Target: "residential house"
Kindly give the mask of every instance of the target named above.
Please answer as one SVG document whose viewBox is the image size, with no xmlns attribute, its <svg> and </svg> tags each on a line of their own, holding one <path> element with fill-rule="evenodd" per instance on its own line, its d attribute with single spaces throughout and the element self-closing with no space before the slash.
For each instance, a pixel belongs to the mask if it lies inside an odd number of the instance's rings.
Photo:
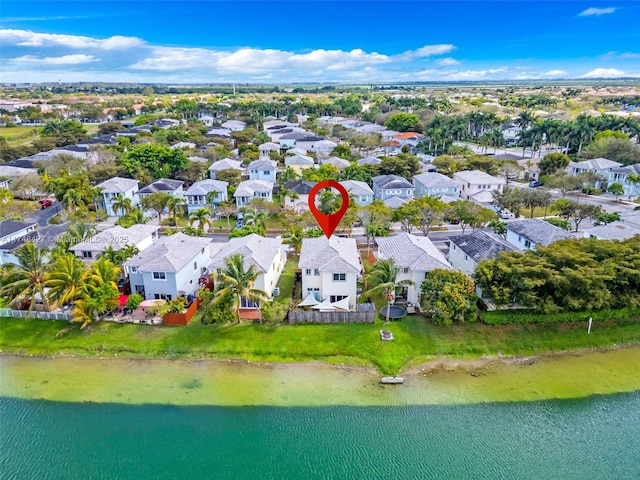
<svg viewBox="0 0 640 480">
<path fill-rule="evenodd" d="M 574 176 L 581 174 L 581 173 L 592 172 L 600 176 L 602 178 L 594 184 L 596 188 L 606 188 L 608 180 L 612 171 L 613 170 L 623 166 L 621 163 L 609 160 L 605 158 L 597 158 L 576 162 L 571 162 L 567 168 L 568 174 Z"/>
<path fill-rule="evenodd" d="M 600 225 L 589 227 L 584 229 L 584 238 L 594 238 L 602 240 L 624 240 L 640 234 L 640 228 L 618 221 L 617 221 L 604 225 Z"/>
<path fill-rule="evenodd" d="M 302 275 L 302 297 L 312 294 L 320 301 L 328 298 L 332 303 L 349 297 L 349 309 L 355 309 L 357 294 L 357 281 L 362 274 L 363 270 L 355 239 L 332 236 L 328 238 L 323 236 L 316 238 L 307 238 L 303 239 L 298 265 Z"/>
<path fill-rule="evenodd" d="M 405 178 L 395 175 L 380 175 L 372 178 L 374 196 L 376 199 L 384 201 L 395 197 L 404 201 L 413 200 L 415 187 Z"/>
<path fill-rule="evenodd" d="M 359 181 L 353 180 L 346 180 L 339 182 L 346 190 L 353 199 L 358 206 L 366 206 L 372 203 L 374 195 L 373 191 L 366 182 Z"/>
<path fill-rule="evenodd" d="M 253 265 L 258 275 L 254 284 L 253 288 L 265 291 L 271 297 L 286 263 L 286 254 L 281 238 L 266 238 L 256 234 L 251 234 L 244 237 L 231 239 L 226 243 L 211 243 L 211 258 L 209 264 L 209 270 L 213 272 L 224 267 L 226 258 L 239 253 L 243 258 L 243 263 L 245 270 Z M 258 308 L 257 303 L 252 300 L 241 297 L 240 308 Z"/>
<path fill-rule="evenodd" d="M 320 165 L 330 164 L 341 170 L 350 166 L 350 162 L 347 160 L 339 157 L 333 156 L 328 158 L 320 160 Z"/>
<path fill-rule="evenodd" d="M 376 257 L 379 259 L 392 260 L 397 270 L 397 280 L 412 280 L 414 285 L 403 286 L 396 290 L 396 297 L 404 299 L 408 302 L 418 304 L 420 298 L 421 285 L 425 278 L 427 273 L 435 269 L 451 270 L 451 266 L 444 256 L 427 236 L 417 236 L 404 232 L 400 234 L 387 237 L 377 237 L 378 250 Z"/>
<path fill-rule="evenodd" d="M 125 271 L 129 278 L 132 292 L 141 294 L 145 299 L 164 299 L 168 300 L 183 296 L 195 294 L 198 288 L 199 278 L 208 275 L 208 265 L 210 261 L 210 253 L 209 249 L 210 239 L 206 238 L 189 236 L 180 232 L 169 236 L 162 237 L 154 244 L 127 260 L 124 264 Z"/>
<path fill-rule="evenodd" d="M 120 177 L 114 177 L 97 185 L 100 190 L 101 202 L 101 207 L 106 211 L 108 216 L 124 216 L 125 212 L 122 210 L 114 211 L 113 204 L 117 202 L 120 195 L 125 199 L 130 199 L 133 207 L 139 205 L 139 198 L 138 194 L 139 188 L 139 180 Z"/>
<path fill-rule="evenodd" d="M 624 195 L 631 197 L 638 195 L 640 197 L 640 183 L 633 183 L 629 181 L 629 175 L 640 175 L 640 163 L 626 166 L 618 167 L 611 169 L 608 179 L 608 185 L 615 183 L 622 183 L 624 190 Z"/>
<path fill-rule="evenodd" d="M 272 195 L 274 183 L 262 180 L 250 180 L 241 181 L 234 193 L 236 204 L 239 208 L 244 206 L 254 198 L 261 198 L 269 202 L 273 201 Z"/>
<path fill-rule="evenodd" d="M 137 247 L 138 251 L 143 251 L 157 241 L 159 226 L 155 225 L 137 224 L 128 228 L 124 228 L 120 226 L 114 226 L 102 231 L 91 237 L 69 248 L 71 252 L 88 263 L 95 261 L 103 254 L 107 247 L 111 247 L 115 252 L 131 246 Z"/>
<path fill-rule="evenodd" d="M 242 173 L 244 173 L 245 169 L 240 161 L 234 160 L 229 158 L 225 158 L 217 161 L 212 164 L 208 169 L 209 173 L 209 177 L 214 180 L 216 179 L 216 173 L 223 170 L 237 170 Z"/>
<path fill-rule="evenodd" d="M 371 156 L 367 156 L 357 160 L 358 165 L 362 166 L 367 165 L 380 165 L 382 161 L 380 158 Z"/>
<path fill-rule="evenodd" d="M 515 221 L 507 223 L 507 228 L 506 241 L 515 247 L 520 250 L 535 250 L 536 245 L 540 245 L 547 246 L 559 240 L 577 238 L 565 230 L 555 226 L 545 221 L 536 218 L 532 219 Z"/>
<path fill-rule="evenodd" d="M 270 152 L 275 151 L 273 152 L 280 153 L 280 145 L 271 141 L 258 145 L 260 158 L 266 159 L 270 159 Z"/>
<path fill-rule="evenodd" d="M 208 163 L 209 161 L 207 158 L 198 156 L 190 156 L 188 157 L 187 157 L 189 161 L 194 162 L 204 163 Z"/>
<path fill-rule="evenodd" d="M 228 130 L 232 132 L 236 132 L 245 130 L 246 126 L 246 123 L 242 121 L 236 120 L 229 120 L 219 125 L 223 128 Z"/>
<path fill-rule="evenodd" d="M 460 186 L 458 183 L 446 176 L 436 172 L 428 172 L 414 176 L 415 192 L 415 197 L 434 196 L 434 197 L 447 196 L 456 198 L 460 196 Z"/>
<path fill-rule="evenodd" d="M 422 134 L 414 132 L 403 132 L 397 134 L 393 136 L 393 140 L 394 140 L 400 143 L 401 148 L 404 146 L 408 146 L 412 152 L 415 148 L 424 138 Z"/>
<path fill-rule="evenodd" d="M 299 213 L 309 210 L 308 197 L 311 190 L 318 182 L 298 180 L 296 181 L 288 182 L 283 185 L 283 188 L 288 192 L 284 200 L 284 207 L 292 209 L 296 212 Z"/>
<path fill-rule="evenodd" d="M 502 238 L 492 233 L 481 230 L 477 230 L 469 234 L 449 237 L 450 243 L 450 247 L 448 255 L 448 259 L 452 267 L 470 276 L 474 274 L 477 264 L 482 260 L 496 258 L 501 252 L 516 251 L 516 249 Z"/>
<path fill-rule="evenodd" d="M 5 177 L 0 177 L 0 189 L 4 189 L 8 190 L 9 188 L 9 179 Z"/>
<path fill-rule="evenodd" d="M 167 179 L 164 178 L 156 180 L 138 191 L 138 195 L 141 199 L 150 194 L 159 192 L 168 194 L 174 197 L 183 198 L 184 196 L 183 186 L 184 182 L 179 180 Z"/>
<path fill-rule="evenodd" d="M 275 183 L 277 170 L 277 162 L 269 159 L 260 159 L 250 162 L 247 168 L 249 172 L 249 180 L 257 180 Z"/>
<path fill-rule="evenodd" d="M 218 127 L 214 127 L 210 129 L 209 129 L 205 135 L 204 133 L 204 137 L 209 138 L 224 138 L 230 140 L 232 139 L 230 130 L 223 128 Z"/>
<path fill-rule="evenodd" d="M 506 179 L 494 177 L 484 172 L 477 170 L 463 171 L 454 173 L 453 178 L 460 186 L 460 197 L 466 200 L 470 200 L 480 204 L 491 204 L 493 201 L 492 191 L 497 191 L 502 192 L 506 183 Z"/>
<path fill-rule="evenodd" d="M 504 124 L 499 127 L 505 141 L 505 147 L 514 147 L 518 146 L 522 130 L 520 126 L 512 124 Z"/>
<path fill-rule="evenodd" d="M 294 148 L 297 139 L 308 137 L 310 134 L 303 129 L 298 127 L 289 127 L 287 128 L 273 128 L 267 130 L 267 134 L 272 142 L 276 142 L 280 144 L 280 149 Z"/>
<path fill-rule="evenodd" d="M 18 264 L 18 260 L 12 253 L 19 245 L 32 238 L 37 238 L 38 223 L 34 222 L 29 222 L 10 220 L 2 220 L 0 223 L 0 265 L 11 263 Z"/>
<path fill-rule="evenodd" d="M 399 154 L 402 150 L 402 145 L 399 141 L 395 140 L 391 140 L 389 141 L 384 143 L 383 145 L 384 151 L 386 156 L 394 156 Z"/>
<path fill-rule="evenodd" d="M 228 182 L 210 179 L 206 179 L 195 183 L 186 191 L 184 195 L 187 207 L 187 213 L 189 214 L 201 208 L 204 208 L 209 205 L 217 205 L 228 200 L 228 194 L 227 192 Z"/>
<path fill-rule="evenodd" d="M 178 142 L 171 146 L 171 148 L 176 149 L 192 149 L 196 147 L 196 144 L 192 142 L 180 141 L 182 142 Z"/>
<path fill-rule="evenodd" d="M 322 137 L 318 137 L 314 135 L 307 134 L 307 136 L 300 138 L 296 139 L 295 144 L 296 147 L 305 149 L 310 152 L 315 152 L 318 156 L 329 155 L 337 145 L 336 143 L 328 140 Z"/>
<path fill-rule="evenodd" d="M 289 156 L 285 157 L 284 162 L 286 167 L 292 168 L 298 175 L 302 175 L 302 170 L 315 167 L 315 163 L 313 158 L 305 155 L 295 154 L 297 155 Z"/>
</svg>

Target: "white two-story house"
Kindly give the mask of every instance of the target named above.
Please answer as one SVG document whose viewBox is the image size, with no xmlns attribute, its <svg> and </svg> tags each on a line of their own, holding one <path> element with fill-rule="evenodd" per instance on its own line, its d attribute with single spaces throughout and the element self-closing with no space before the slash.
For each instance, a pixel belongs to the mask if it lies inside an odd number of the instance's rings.
<svg viewBox="0 0 640 480">
<path fill-rule="evenodd" d="M 139 191 L 139 180 L 120 177 L 114 177 L 97 185 L 101 190 L 101 207 L 106 211 L 108 216 L 123 216 L 126 212 L 121 209 L 116 212 L 113 208 L 113 204 L 117 202 L 120 195 L 125 199 L 130 199 L 133 207 L 137 206 L 139 203 L 138 189 Z"/>
<path fill-rule="evenodd" d="M 37 231 L 38 225 L 34 222 L 27 222 L 11 220 L 2 220 L 0 223 L 0 265 L 9 264 L 9 263 L 18 264 L 18 260 L 12 252 L 18 244 L 22 244 L 26 241 L 31 240 L 36 243 L 38 238 Z M 18 239 L 24 239 L 23 241 L 16 243 Z"/>
<path fill-rule="evenodd" d="M 503 192 L 506 181 L 504 178 L 497 178 L 479 170 L 472 170 L 470 171 L 462 171 L 454 173 L 453 180 L 460 185 L 460 197 L 466 200 L 470 200 L 483 205 L 491 204 L 493 200 L 492 190 Z"/>
<path fill-rule="evenodd" d="M 132 292 L 141 294 L 145 299 L 174 299 L 180 296 L 193 294 L 197 292 L 199 279 L 208 274 L 208 267 L 210 260 L 210 253 L 209 249 L 210 239 L 206 238 L 189 236 L 182 233 L 177 233 L 170 236 L 162 237 L 153 245 L 147 248 L 128 260 L 124 264 L 125 272 L 130 280 Z"/>
<path fill-rule="evenodd" d="M 228 191 L 227 193 L 228 182 L 210 179 L 206 179 L 195 183 L 188 188 L 184 195 L 186 201 L 187 213 L 190 214 L 198 209 L 207 207 L 209 205 L 217 205 L 228 200 Z"/>
<path fill-rule="evenodd" d="M 427 273 L 435 269 L 451 270 L 451 266 L 444 256 L 427 236 L 417 236 L 404 232 L 397 235 L 375 238 L 378 245 L 377 258 L 393 261 L 397 271 L 397 280 L 411 280 L 415 284 L 400 287 L 396 292 L 396 298 L 401 298 L 415 305 L 419 302 L 421 285 L 425 278 Z"/>
<path fill-rule="evenodd" d="M 271 297 L 286 263 L 286 257 L 281 238 L 267 238 L 254 234 L 243 237 L 230 239 L 227 243 L 212 243 L 210 247 L 211 255 L 209 266 L 210 271 L 213 272 L 225 266 L 225 259 L 238 253 L 242 256 L 245 270 L 253 265 L 258 275 L 252 288 L 263 290 Z M 252 300 L 241 297 L 241 308 L 259 308 L 258 304 Z"/>
<path fill-rule="evenodd" d="M 261 159 L 270 159 L 270 154 L 272 151 L 278 153 L 280 152 L 280 145 L 276 143 L 272 142 L 266 142 L 258 146 L 259 150 L 259 154 Z"/>
<path fill-rule="evenodd" d="M 591 172 L 599 175 L 601 179 L 596 182 L 594 186 L 597 188 L 606 188 L 611 172 L 615 169 L 622 167 L 622 164 L 605 158 L 596 158 L 577 162 L 571 162 L 567 168 L 568 174 L 574 176 L 578 175 L 582 173 Z"/>
<path fill-rule="evenodd" d="M 260 180 L 247 180 L 240 182 L 233 195 L 238 208 L 244 207 L 247 203 L 256 198 L 261 198 L 269 202 L 273 202 L 273 196 L 272 196 L 274 184 L 271 182 Z"/>
<path fill-rule="evenodd" d="M 247 168 L 249 172 L 249 180 L 258 180 L 268 182 L 275 183 L 276 179 L 277 166 L 277 162 L 269 159 L 259 159 L 250 163 Z"/>
<path fill-rule="evenodd" d="M 157 233 L 159 226 L 155 225 L 137 224 L 128 228 L 124 228 L 120 226 L 114 226 L 102 231 L 83 241 L 71 247 L 69 250 L 87 263 L 91 263 L 98 259 L 105 251 L 110 246 L 115 252 L 131 246 L 135 247 L 140 252 L 151 246 L 157 241 L 158 237 Z"/>
<path fill-rule="evenodd" d="M 640 195 L 640 183 L 634 183 L 629 181 L 629 175 L 635 175 L 640 176 L 640 163 L 621 167 L 613 168 L 609 173 L 608 182 L 609 186 L 614 183 L 622 183 L 624 190 L 624 195 L 631 197 Z"/>
<path fill-rule="evenodd" d="M 171 179 L 165 179 L 164 178 L 156 180 L 138 191 L 138 195 L 141 199 L 150 194 L 159 192 L 168 194 L 174 197 L 180 198 L 184 198 L 183 181 Z"/>
<path fill-rule="evenodd" d="M 344 299 L 348 297 L 349 309 L 355 309 L 357 294 L 357 282 L 363 271 L 355 239 L 332 236 L 329 239 L 323 236 L 316 238 L 307 238 L 303 239 L 298 265 L 302 274 L 302 294 L 303 298 L 312 293 L 318 301 L 328 299 L 333 303 Z"/>
</svg>

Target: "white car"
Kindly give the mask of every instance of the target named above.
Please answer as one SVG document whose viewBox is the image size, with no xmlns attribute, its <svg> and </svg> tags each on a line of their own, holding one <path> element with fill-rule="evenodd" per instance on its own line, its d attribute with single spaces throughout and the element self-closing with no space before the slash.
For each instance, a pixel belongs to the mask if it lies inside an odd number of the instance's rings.
<svg viewBox="0 0 640 480">
<path fill-rule="evenodd" d="M 507 209 L 503 209 L 498 212 L 499 217 L 502 219 L 509 219 L 514 217 L 514 214 L 508 210 Z"/>
</svg>

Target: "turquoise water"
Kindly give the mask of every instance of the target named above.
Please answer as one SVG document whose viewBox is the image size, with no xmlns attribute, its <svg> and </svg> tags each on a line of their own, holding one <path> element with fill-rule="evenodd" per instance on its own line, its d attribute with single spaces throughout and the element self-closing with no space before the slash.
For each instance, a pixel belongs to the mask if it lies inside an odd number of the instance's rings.
<svg viewBox="0 0 640 480">
<path fill-rule="evenodd" d="M 444 405 L 377 407 L 257 407 L 175 406 L 58 402 L 2 397 L 0 401 L 0 478 L 21 480 L 82 479 L 312 479 L 640 479 L 640 392 L 570 400 Z"/>
</svg>

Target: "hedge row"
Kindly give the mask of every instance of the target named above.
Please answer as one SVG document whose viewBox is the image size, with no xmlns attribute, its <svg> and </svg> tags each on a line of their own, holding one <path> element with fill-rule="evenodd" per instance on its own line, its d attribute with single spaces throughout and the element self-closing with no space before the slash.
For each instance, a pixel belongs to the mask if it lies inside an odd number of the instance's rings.
<svg viewBox="0 0 640 480">
<path fill-rule="evenodd" d="M 614 320 L 619 321 L 640 322 L 640 308 L 624 308 L 626 309 L 590 312 L 567 312 L 546 314 L 527 309 L 525 310 L 498 310 L 481 313 L 481 320 L 485 323 L 491 325 L 524 324 L 541 323 L 560 323 L 587 322 L 591 316 L 594 322 Z"/>
</svg>

